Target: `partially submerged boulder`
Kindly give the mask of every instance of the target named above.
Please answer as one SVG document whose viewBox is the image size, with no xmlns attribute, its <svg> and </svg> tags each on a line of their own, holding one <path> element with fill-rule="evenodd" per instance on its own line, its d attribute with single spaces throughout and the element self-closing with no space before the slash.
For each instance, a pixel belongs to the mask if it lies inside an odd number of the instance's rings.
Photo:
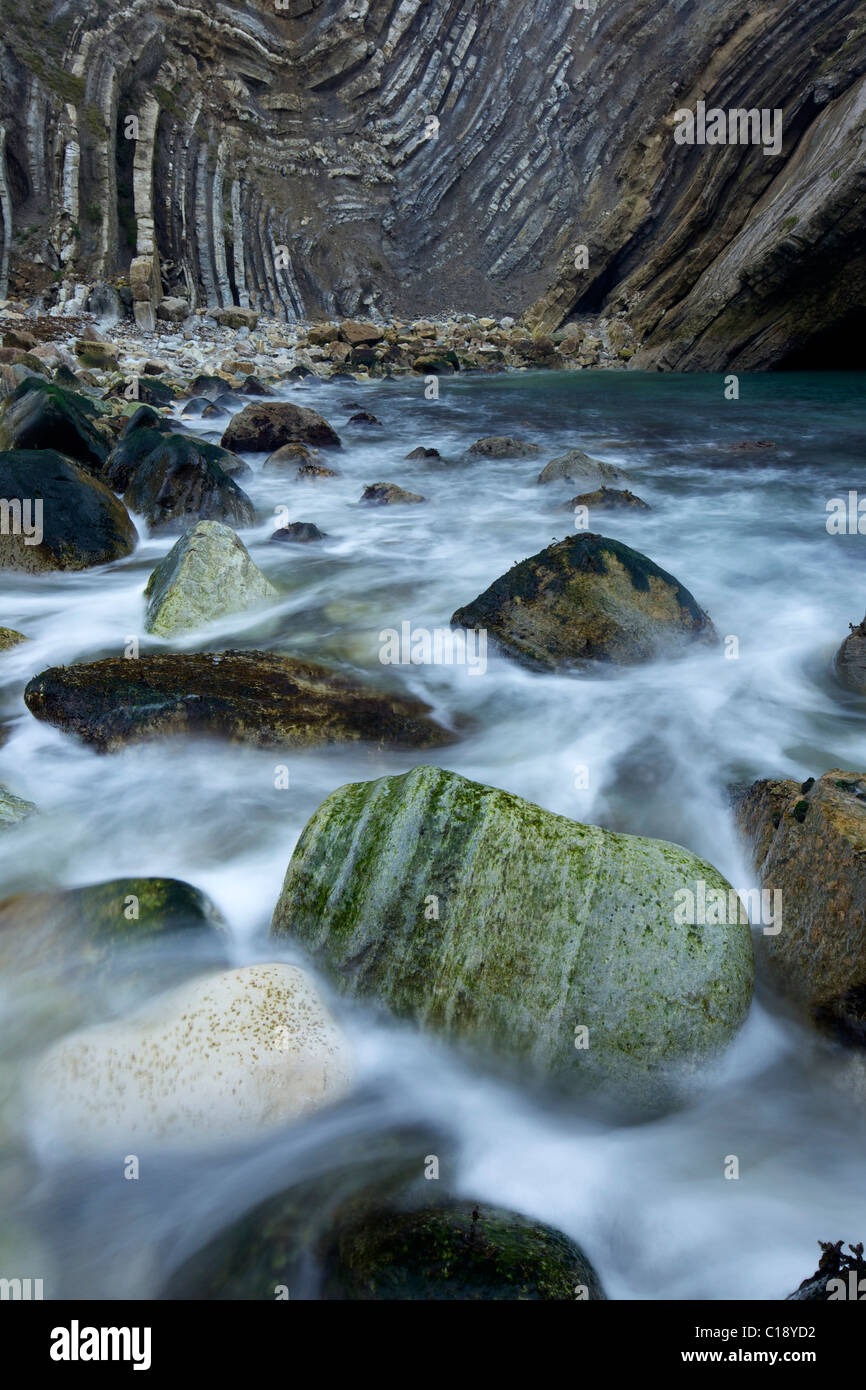
<svg viewBox="0 0 866 1390">
<path fill-rule="evenodd" d="M 758 952 L 770 983 L 804 1019 L 845 1043 L 866 1044 L 866 774 L 834 770 L 802 784 L 786 780 L 765 780 L 739 791 L 736 800 L 737 821 L 749 845 L 760 887 L 780 908 L 779 918 L 756 936 Z"/>
<path fill-rule="evenodd" d="M 541 446 L 510 437 L 500 436 L 489 436 L 478 440 L 467 451 L 469 455 L 494 459 L 536 457 L 542 453 Z"/>
<path fill-rule="evenodd" d="M 286 402 L 255 403 L 245 406 L 231 421 L 222 438 L 223 447 L 232 450 L 241 450 L 271 453 L 287 443 L 302 443 L 317 447 L 340 448 L 340 438 L 325 419 L 315 411 Z"/>
<path fill-rule="evenodd" d="M 866 617 L 857 625 L 850 625 L 851 629 L 835 656 L 835 670 L 840 683 L 846 690 L 859 695 L 866 695 Z"/>
<path fill-rule="evenodd" d="M 122 498 L 131 511 L 144 515 L 152 532 L 182 532 L 193 520 L 209 520 L 250 526 L 255 520 L 255 508 L 250 498 L 223 469 L 222 460 L 211 452 L 215 447 L 185 435 L 155 433 L 156 439 L 136 445 L 134 436 L 128 441 L 131 447 L 143 449 L 143 453 L 131 472 Z"/>
<path fill-rule="evenodd" d="M 15 450 L 0 453 L 0 493 L 12 518 L 11 526 L 0 529 L 0 566 L 34 573 L 56 570 L 77 570 L 114 561 L 131 553 L 139 537 L 123 503 L 116 498 L 108 487 L 79 463 L 51 449 Z"/>
<path fill-rule="evenodd" d="M 25 379 L 6 402 L 0 415 L 0 450 L 51 450 L 69 457 L 99 474 L 112 446 L 109 437 L 99 422 L 99 415 L 93 403 L 87 397 L 56 384 L 31 376 Z"/>
<path fill-rule="evenodd" d="M 37 809 L 34 803 L 25 800 L 12 793 L 5 785 L 0 784 L 0 829 L 8 828 L 19 823 L 35 813 Z"/>
<path fill-rule="evenodd" d="M 42 1151 L 65 1155 L 104 1155 L 144 1149 L 194 1151 L 247 1141 L 276 1130 L 344 1096 L 352 1083 L 353 1063 L 349 1045 L 325 1006 L 310 977 L 298 966 L 262 963 L 189 981 L 120 1020 L 83 1029 L 58 1040 L 35 1064 L 25 1086 L 26 1105 Z"/>
<path fill-rule="evenodd" d="M 513 567 L 470 604 L 454 612 L 451 625 L 485 631 L 509 655 L 531 666 L 550 669 L 591 661 L 627 665 L 641 663 L 692 641 L 717 641 L 712 622 L 687 589 L 647 557 L 620 542 L 586 531 L 556 543 Z"/>
<path fill-rule="evenodd" d="M 304 945 L 344 992 L 384 1003 L 399 1016 L 559 1085 L 584 1090 L 608 1089 L 619 1099 L 654 1101 L 724 1050 L 745 1018 L 752 992 L 753 962 L 749 925 L 738 910 L 722 924 L 689 922 L 688 903 L 714 889 L 728 909 L 733 891 L 713 867 L 681 847 L 571 822 L 509 794 L 424 765 L 402 775 L 341 787 L 323 802 L 306 826 L 291 858 L 271 929 Z"/>
<path fill-rule="evenodd" d="M 592 492 L 580 494 L 563 505 L 572 511 L 584 507 L 589 511 L 597 510 L 606 511 L 633 511 L 650 510 L 650 506 L 630 491 L 603 487 Z"/>
<path fill-rule="evenodd" d="M 378 506 L 387 505 L 419 503 L 423 503 L 426 499 L 421 495 L 410 492 L 395 484 L 380 482 L 366 486 L 360 499 L 361 503 Z"/>
<path fill-rule="evenodd" d="M 145 591 L 147 606 L 145 630 L 165 637 L 190 631 L 223 616 L 247 610 L 278 598 L 278 592 L 255 565 L 242 541 L 231 529 L 217 522 L 202 521 L 183 535 L 150 575 Z"/>
<path fill-rule="evenodd" d="M 111 658 L 75 666 L 50 668 L 33 678 L 25 689 L 24 700 L 32 715 L 76 735 L 105 752 L 145 739 L 180 734 L 214 735 L 261 747 L 301 747 L 340 742 L 369 742 L 377 746 L 436 747 L 453 742 L 453 736 L 428 718 L 429 708 L 419 701 L 360 685 L 338 672 L 301 659 L 269 652 L 229 651 L 224 652 L 145 654 L 134 660 Z"/>
<path fill-rule="evenodd" d="M 612 465 L 592 458 L 581 450 L 573 449 L 550 461 L 538 476 L 537 483 L 542 484 L 562 480 L 573 482 L 603 484 L 616 486 L 628 480 L 628 475 Z"/>
<path fill-rule="evenodd" d="M 295 522 L 274 532 L 270 538 L 270 542 L 285 543 L 308 543 L 325 539 L 326 535 L 314 523 L 302 522 Z"/>
<path fill-rule="evenodd" d="M 5 651 L 27 640 L 25 636 L 18 631 L 0 626 L 0 652 Z"/>
</svg>

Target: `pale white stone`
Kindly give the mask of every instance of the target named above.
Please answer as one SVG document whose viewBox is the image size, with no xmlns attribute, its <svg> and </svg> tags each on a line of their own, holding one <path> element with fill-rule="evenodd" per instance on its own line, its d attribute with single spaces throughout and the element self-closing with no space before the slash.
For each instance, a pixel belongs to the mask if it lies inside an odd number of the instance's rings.
<svg viewBox="0 0 866 1390">
<path fill-rule="evenodd" d="M 257 964 L 196 979 L 154 1000 L 126 1019 L 77 1031 L 58 1041 L 38 1060 L 25 1083 L 30 1135 L 43 1156 L 141 1153 L 146 1144 L 160 1149 L 191 1150 L 244 1141 L 277 1129 L 347 1094 L 353 1070 L 349 1044 L 326 1008 L 311 978 L 300 968 L 286 964 Z"/>
</svg>

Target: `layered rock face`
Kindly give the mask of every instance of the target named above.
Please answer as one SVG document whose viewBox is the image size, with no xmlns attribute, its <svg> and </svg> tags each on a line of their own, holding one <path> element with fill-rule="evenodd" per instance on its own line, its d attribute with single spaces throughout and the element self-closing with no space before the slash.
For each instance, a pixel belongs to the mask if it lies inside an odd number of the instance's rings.
<svg viewBox="0 0 866 1390">
<path fill-rule="evenodd" d="M 426 313 L 448 308 L 528 314 L 529 324 L 548 333 L 569 318 L 591 317 L 638 345 L 636 365 L 746 369 L 826 355 L 825 333 L 850 347 L 861 341 L 866 259 L 863 246 L 866 13 L 859 0 L 782 0 L 771 6 L 747 0 L 495 0 L 244 0 L 240 3 L 84 0 L 0 0 L 0 294 L 122 278 L 142 328 L 152 326 L 164 295 L 197 307 L 262 309 L 290 319 L 359 312 Z M 675 111 L 705 100 L 708 106 L 783 112 L 782 151 L 768 156 L 759 145 L 687 146 L 674 143 Z"/>
</svg>

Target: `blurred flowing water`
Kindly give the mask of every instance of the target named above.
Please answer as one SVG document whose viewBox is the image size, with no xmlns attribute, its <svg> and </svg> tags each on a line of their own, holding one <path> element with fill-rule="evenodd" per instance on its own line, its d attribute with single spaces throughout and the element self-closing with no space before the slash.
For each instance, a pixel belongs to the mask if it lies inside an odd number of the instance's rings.
<svg viewBox="0 0 866 1390">
<path fill-rule="evenodd" d="M 267 940 L 269 921 L 296 838 L 318 803 L 339 784 L 405 770 L 431 754 L 374 753 L 355 746 L 279 754 L 191 738 L 100 756 L 28 715 L 21 696 L 28 678 L 48 666 L 120 655 L 133 635 L 145 650 L 271 648 L 319 660 L 424 699 L 462 737 L 434 761 L 578 820 L 679 842 L 710 860 L 739 887 L 753 884 L 726 802 L 729 783 L 778 775 L 802 780 L 833 767 L 865 768 L 866 706 L 835 686 L 832 653 L 866 608 L 866 536 L 828 534 L 826 502 L 862 484 L 866 396 L 861 374 L 742 376 L 740 401 L 725 401 L 722 377 L 582 372 L 442 378 L 439 400 L 425 400 L 423 380 L 287 385 L 283 396 L 321 411 L 343 437 L 343 452 L 323 457 L 341 476 L 306 484 L 262 467 L 264 455 L 250 457 L 255 476 L 243 480 L 261 519 L 241 537 L 283 597 L 272 610 L 234 617 L 174 644 L 143 635 L 143 584 L 174 538 L 144 539 L 128 560 L 93 571 L 32 577 L 4 572 L 1 621 L 32 639 L 0 657 L 1 782 L 38 804 L 41 814 L 0 837 L 0 895 L 133 875 L 181 877 L 211 894 L 230 924 L 233 960 L 302 959 Z M 0 1164 L 0 1199 L 32 1235 L 50 1296 L 153 1297 L 167 1269 L 238 1213 L 302 1172 L 311 1145 L 415 1120 L 453 1132 L 460 1147 L 444 1176 L 458 1191 L 544 1219 L 580 1240 L 612 1298 L 779 1298 L 816 1266 L 818 1240 L 866 1237 L 866 1088 L 858 1093 L 853 1062 L 807 1036 L 761 995 L 733 1048 L 690 1105 L 652 1123 L 612 1123 L 576 1103 L 570 1112 L 500 1080 L 372 1009 L 331 1001 L 359 1051 L 361 1088 L 356 1100 L 244 1152 L 152 1165 L 148 1182 L 73 1167 L 52 1150 L 50 1115 L 31 1121 L 29 1152 L 7 1136 Z M 535 484 L 542 464 L 573 446 L 624 469 L 651 512 L 594 514 L 590 526 L 647 554 L 689 588 L 739 655 L 701 648 L 679 660 L 596 674 L 533 674 L 491 651 L 483 675 L 455 665 L 382 666 L 380 631 L 447 627 L 451 614 L 514 564 L 573 531 L 569 483 Z M 45 1044 L 55 1007 L 35 982 L 24 998 L 0 991 L 1 1091 L 13 1095 L 17 1064 Z M 514 435 L 543 447 L 538 460 L 464 459 L 469 444 L 487 434 Z M 425 506 L 360 507 L 364 485 L 392 481 L 429 499 Z M 316 522 L 328 539 L 312 546 L 267 544 L 284 520 Z M 130 991 L 93 990 L 92 1020 L 124 1012 Z M 359 406 L 381 419 L 382 428 L 346 424 Z M 418 444 L 439 449 L 441 460 L 405 461 Z M 140 960 L 131 992 L 148 994 L 147 962 Z M 724 1180 L 726 1156 L 738 1155 L 741 1179 Z M 289 789 L 275 787 L 276 764 L 289 764 Z M 774 440 L 776 449 L 732 450 L 750 440 Z"/>
</svg>

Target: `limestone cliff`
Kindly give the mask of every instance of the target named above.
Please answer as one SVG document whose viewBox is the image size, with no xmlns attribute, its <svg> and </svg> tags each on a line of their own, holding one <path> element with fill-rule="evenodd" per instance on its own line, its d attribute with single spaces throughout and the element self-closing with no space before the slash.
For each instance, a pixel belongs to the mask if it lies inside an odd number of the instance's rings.
<svg viewBox="0 0 866 1390">
<path fill-rule="evenodd" d="M 635 364 L 697 369 L 756 368 L 826 357 L 828 342 L 863 351 L 866 177 L 866 5 L 855 0 L 586 0 L 243 0 L 235 4 L 197 0 L 0 0 L 0 296 L 84 280 L 129 281 L 143 312 L 168 292 L 205 306 L 253 305 L 289 318 L 364 312 L 418 314 L 451 308 L 527 315 L 530 325 L 548 332 L 574 316 L 624 317 L 641 345 Z M 704 99 L 711 105 L 784 111 L 782 153 L 768 156 L 757 146 L 687 147 L 674 142 L 674 112 Z M 588 267 L 576 269 L 578 245 L 587 247 Z"/>
</svg>

